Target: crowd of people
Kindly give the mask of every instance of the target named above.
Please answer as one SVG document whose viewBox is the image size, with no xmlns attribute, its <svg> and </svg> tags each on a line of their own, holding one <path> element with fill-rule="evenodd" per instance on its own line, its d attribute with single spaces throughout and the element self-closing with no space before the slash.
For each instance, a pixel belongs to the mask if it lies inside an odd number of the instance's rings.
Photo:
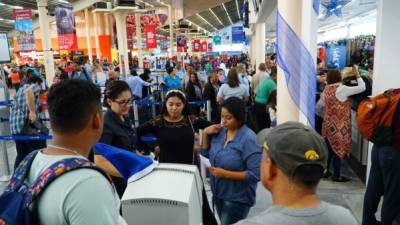
<svg viewBox="0 0 400 225">
<path fill-rule="evenodd" d="M 343 224 L 354 225 L 358 223 L 348 210 L 320 200 L 316 193 L 320 179 L 329 177 L 336 182 L 346 182 L 350 179 L 341 175 L 341 161 L 349 155 L 351 144 L 351 96 L 365 92 L 367 87 L 355 64 L 350 71 L 342 72 L 337 69 L 322 71 L 318 74 L 317 130 L 297 122 L 287 122 L 273 128 L 277 97 L 277 68 L 275 55 L 268 56 L 265 63 L 260 63 L 255 71 L 244 54 L 224 60 L 190 57 L 181 62 L 168 59 L 165 64 L 166 73 L 160 85 L 151 79 L 151 70 L 145 68 L 140 76 L 134 65 L 125 80 L 120 77 L 118 65 L 96 60 L 92 64 L 81 57 L 76 57 L 70 62 L 58 62 L 54 84 L 42 86 L 42 82 L 45 78 L 43 67 L 25 65 L 18 68 L 8 68 L 11 85 L 16 91 L 10 118 L 12 135 L 24 135 L 23 126 L 40 120 L 40 92 L 49 89 L 47 93 L 48 110 L 53 137 L 50 144 L 40 141 L 16 141 L 17 156 L 15 168 L 34 150 L 40 150 L 33 162 L 27 182 L 32 183 L 51 164 L 62 159 L 74 157 L 89 159 L 111 176 L 116 192 L 104 176 L 93 170 L 77 170 L 61 177 L 47 189 L 38 201 L 38 217 L 41 224 L 125 224 L 121 216 L 119 200 L 126 189 L 127 182 L 113 165 L 103 156 L 92 151 L 92 146 L 99 142 L 142 155 L 145 144 L 142 136 L 151 135 L 157 138 L 157 144 L 152 151 L 158 162 L 199 165 L 199 154 L 209 158 L 211 164 L 209 168 L 212 203 L 210 207 L 203 188 L 203 224 L 218 224 L 211 210 L 215 207 L 221 225 L 237 224 Z M 146 98 L 152 85 L 158 85 L 165 93 L 160 114 L 139 126 L 133 126 L 132 107 L 133 101 Z M 273 206 L 254 218 L 246 219 L 250 209 L 255 203 L 258 181 L 272 194 Z M 202 117 L 200 106 L 188 102 L 210 100 L 211 121 Z M 377 209 L 376 202 L 369 202 L 369 211 L 364 210 L 364 221 L 371 220 Z M 104 92 L 95 84 L 103 72 L 107 72 Z M 347 78 L 354 76 L 355 85 L 347 85 L 342 81 L 345 73 Z M 383 213 L 383 224 L 388 225 L 396 219 L 392 212 L 388 220 Z M 108 109 L 103 114 L 102 105 Z"/>
</svg>

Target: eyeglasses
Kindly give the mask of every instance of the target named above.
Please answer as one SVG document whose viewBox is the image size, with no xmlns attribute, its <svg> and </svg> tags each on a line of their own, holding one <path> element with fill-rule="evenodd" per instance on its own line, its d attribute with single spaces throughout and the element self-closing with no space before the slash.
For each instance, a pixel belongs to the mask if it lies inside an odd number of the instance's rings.
<svg viewBox="0 0 400 225">
<path fill-rule="evenodd" d="M 121 106 L 125 106 L 132 105 L 132 98 L 130 98 L 130 99 L 118 101 L 116 100 L 114 100 L 112 101 L 120 105 Z"/>
</svg>

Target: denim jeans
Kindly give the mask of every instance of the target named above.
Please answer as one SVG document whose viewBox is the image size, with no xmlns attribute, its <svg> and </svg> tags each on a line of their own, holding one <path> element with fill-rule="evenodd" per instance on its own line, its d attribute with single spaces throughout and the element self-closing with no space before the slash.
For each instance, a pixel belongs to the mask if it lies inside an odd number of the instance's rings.
<svg viewBox="0 0 400 225">
<path fill-rule="evenodd" d="M 250 208 L 250 206 L 241 203 L 223 200 L 221 199 L 214 198 L 214 200 L 215 206 L 221 222 L 220 225 L 230 225 L 235 223 L 246 218 L 249 212 Z"/>
<path fill-rule="evenodd" d="M 396 149 L 390 146 L 382 146 L 374 145 L 371 155 L 371 160 L 372 162 L 367 186 L 364 199 L 363 218 L 362 225 L 375 225 L 380 223 L 375 219 L 375 214 L 378 208 L 381 196 L 383 196 L 383 201 L 381 213 L 381 225 L 392 225 L 396 217 L 400 216 L 400 149 Z"/>
<path fill-rule="evenodd" d="M 340 157 L 336 155 L 336 154 L 333 150 L 328 140 L 327 139 L 325 140 L 328 148 L 328 157 L 327 170 L 331 169 L 330 168 L 331 162 L 333 166 L 333 176 L 336 177 L 340 177 L 341 173 L 341 161 Z"/>
</svg>

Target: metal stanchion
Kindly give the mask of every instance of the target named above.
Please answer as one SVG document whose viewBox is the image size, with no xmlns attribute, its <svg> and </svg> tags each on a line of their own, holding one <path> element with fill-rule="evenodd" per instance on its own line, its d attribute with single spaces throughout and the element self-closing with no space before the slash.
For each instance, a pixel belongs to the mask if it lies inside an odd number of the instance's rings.
<svg viewBox="0 0 400 225">
<path fill-rule="evenodd" d="M 139 125 L 139 118 L 138 107 L 135 100 L 134 102 L 133 100 L 133 107 L 134 115 L 135 123 L 135 127 L 138 127 Z"/>
<path fill-rule="evenodd" d="M 1 161 L 3 162 L 3 166 L 2 171 L 4 171 L 2 176 L 0 177 L 0 181 L 7 182 L 10 178 L 10 167 L 8 157 L 6 142 L 5 140 L 0 140 L 1 148 L 0 146 L 1 156 Z M 0 89 L 4 89 L 0 92 L 0 99 L 3 101 L 9 101 L 9 95 L 8 90 L 6 84 L 6 80 L 3 69 L 3 67 L 1 64 L 0 72 L 1 74 Z M 10 127 L 9 123 L 0 123 L 0 134 L 3 135 L 10 135 Z M 4 106 L 0 106 L 0 116 L 2 117 L 9 118 L 10 112 L 9 106 L 7 105 L 2 105 Z"/>
<path fill-rule="evenodd" d="M 156 104 L 152 104 L 152 112 L 153 120 L 156 116 L 156 110 L 155 105 Z M 154 95 L 153 94 L 150 98 L 150 100 L 154 103 L 155 101 Z"/>
<path fill-rule="evenodd" d="M 207 100 L 206 108 L 207 112 L 207 120 L 210 121 L 211 121 L 211 101 L 209 100 Z"/>
</svg>

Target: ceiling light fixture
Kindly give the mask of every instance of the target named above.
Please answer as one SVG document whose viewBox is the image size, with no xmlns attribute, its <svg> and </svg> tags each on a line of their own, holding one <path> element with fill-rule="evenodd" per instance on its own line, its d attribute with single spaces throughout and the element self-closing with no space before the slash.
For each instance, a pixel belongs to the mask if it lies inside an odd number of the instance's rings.
<svg viewBox="0 0 400 225">
<path fill-rule="evenodd" d="M 232 26 L 233 24 L 233 23 L 231 19 L 225 6 L 224 3 L 222 5 L 224 9 L 231 24 Z"/>
<path fill-rule="evenodd" d="M 223 27 L 224 25 L 217 15 L 210 9 L 208 10 L 212 13 L 211 14 L 215 15 L 213 16 L 216 17 L 217 20 Z"/>
<path fill-rule="evenodd" d="M 236 4 L 237 11 L 239 20 L 241 20 L 241 17 L 238 4 L 238 0 L 235 0 Z"/>
<path fill-rule="evenodd" d="M 197 13 L 196 15 L 201 18 L 204 22 L 211 26 L 213 29 L 217 30 L 219 30 L 215 27 L 205 19 L 199 14 Z"/>
<path fill-rule="evenodd" d="M 72 4 L 68 1 L 64 0 L 58 0 L 58 2 L 69 4 Z"/>
</svg>

